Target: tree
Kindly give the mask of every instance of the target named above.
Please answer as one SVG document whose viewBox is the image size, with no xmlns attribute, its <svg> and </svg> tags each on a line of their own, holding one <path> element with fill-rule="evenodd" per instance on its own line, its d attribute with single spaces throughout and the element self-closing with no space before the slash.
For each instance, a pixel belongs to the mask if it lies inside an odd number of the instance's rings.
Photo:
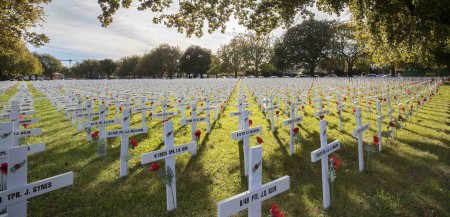
<svg viewBox="0 0 450 217">
<path fill-rule="evenodd" d="M 339 60 L 343 60 L 346 64 L 347 71 L 346 69 L 347 76 L 353 74 L 353 68 L 358 59 L 367 54 L 363 51 L 363 47 L 358 42 L 354 36 L 354 32 L 355 26 L 352 25 L 352 23 L 338 23 L 335 27 L 335 35 L 333 47 L 334 58 L 337 59 L 333 62 L 339 62 Z"/>
<path fill-rule="evenodd" d="M 136 69 L 137 73 L 141 76 L 171 77 L 177 72 L 178 66 L 178 62 L 180 58 L 181 54 L 180 50 L 178 48 L 170 46 L 167 44 L 163 44 L 158 47 L 154 49 L 149 53 L 144 55 L 140 60 L 138 64 Z"/>
<path fill-rule="evenodd" d="M 0 54 L 13 52 L 21 47 L 19 43 L 23 40 L 33 45 L 38 46 L 45 44 L 49 41 L 48 37 L 43 34 L 39 34 L 34 32 L 30 32 L 29 29 L 44 21 L 44 11 L 42 5 L 50 2 L 52 0 L 44 0 L 22 1 L 8 0 L 6 1 L 0 1 L 0 42 Z"/>
<path fill-rule="evenodd" d="M 100 61 L 99 60 L 99 65 L 98 67 L 99 73 L 103 75 L 104 76 L 109 79 L 111 76 L 115 71 L 117 67 L 117 64 L 111 59 L 105 59 Z"/>
<path fill-rule="evenodd" d="M 429 65 L 439 65 L 440 56 L 448 55 L 450 36 L 450 1 L 436 0 L 395 0 L 390 1 L 376 0 L 268 0 L 261 1 L 257 0 L 236 1 L 222 0 L 173 1 L 165 0 L 161 1 L 149 0 L 98 0 L 103 13 L 98 17 L 103 26 L 107 26 L 113 21 L 112 17 L 120 7 L 129 8 L 134 3 L 138 4 L 138 10 L 150 10 L 157 14 L 153 19 L 153 23 L 161 23 L 189 36 L 193 35 L 201 36 L 205 28 L 208 32 L 219 31 L 224 32 L 230 17 L 235 17 L 241 25 L 260 34 L 266 34 L 281 26 L 288 28 L 292 24 L 296 17 L 310 15 L 308 8 L 316 5 L 321 11 L 339 14 L 345 9 L 349 9 L 356 24 L 358 39 L 364 36 L 369 43 L 367 49 L 373 54 L 373 59 L 379 64 L 388 64 L 393 61 L 413 62 L 417 61 Z M 170 8 L 177 8 L 175 12 L 171 10 L 164 10 Z"/>
<path fill-rule="evenodd" d="M 116 75 L 120 77 L 131 77 L 136 78 L 137 73 L 136 69 L 141 57 L 137 56 L 128 56 L 120 59 L 117 65 L 116 71 Z"/>
<path fill-rule="evenodd" d="M 74 77 L 81 78 L 90 78 L 88 79 L 100 78 L 101 76 L 99 73 L 99 61 L 97 60 L 93 60 L 90 59 L 86 60 L 82 61 L 84 62 L 79 63 L 72 67 L 72 72 Z"/>
<path fill-rule="evenodd" d="M 244 64 L 246 71 L 255 74 L 262 74 L 262 65 L 269 63 L 272 56 L 273 50 L 271 46 L 271 41 L 270 37 L 258 36 L 252 33 L 248 33 L 243 35 L 238 36 L 238 40 L 241 40 L 240 44 L 244 59 Z"/>
<path fill-rule="evenodd" d="M 229 44 L 221 46 L 217 52 L 217 54 L 222 63 L 221 66 L 221 71 L 231 72 L 234 73 L 234 76 L 237 77 L 238 73 L 244 71 L 245 71 L 245 58 L 243 50 L 244 44 L 243 46 L 244 40 L 241 39 L 241 36 L 237 36 L 230 41 Z"/>
<path fill-rule="evenodd" d="M 42 74 L 42 66 L 37 58 L 33 54 L 29 52 L 28 48 L 24 46 L 24 44 L 20 41 L 18 41 L 17 48 L 16 50 L 8 52 L 0 52 L 0 79 L 4 79 L 21 77 L 36 74 Z"/>
<path fill-rule="evenodd" d="M 53 73 L 62 71 L 63 69 L 63 65 L 60 60 L 56 59 L 56 58 L 49 54 L 42 54 L 34 53 L 34 54 L 39 60 L 43 68 L 43 75 L 49 78 L 51 78 Z"/>
<path fill-rule="evenodd" d="M 207 73 L 209 77 L 210 76 L 215 76 L 217 79 L 218 74 L 221 73 L 220 66 L 221 68 L 221 62 L 219 58 L 216 55 L 212 54 L 211 54 L 211 62 L 210 67 Z"/>
<path fill-rule="evenodd" d="M 191 74 L 197 77 L 200 76 L 202 79 L 203 75 L 207 73 L 210 67 L 211 63 L 211 51 L 207 49 L 202 48 L 198 46 L 190 46 L 184 53 L 181 58 L 180 61 L 180 71 L 186 73 Z"/>
<path fill-rule="evenodd" d="M 284 34 L 282 41 L 276 44 L 275 55 L 279 55 L 281 56 L 274 58 L 278 60 L 278 66 L 283 65 L 283 64 L 290 68 L 306 67 L 310 75 L 314 75 L 316 66 L 318 66 L 321 61 L 331 55 L 333 42 L 334 33 L 332 23 L 328 21 L 318 21 L 313 19 L 309 19 L 302 22 L 302 23 L 291 28 Z"/>
</svg>

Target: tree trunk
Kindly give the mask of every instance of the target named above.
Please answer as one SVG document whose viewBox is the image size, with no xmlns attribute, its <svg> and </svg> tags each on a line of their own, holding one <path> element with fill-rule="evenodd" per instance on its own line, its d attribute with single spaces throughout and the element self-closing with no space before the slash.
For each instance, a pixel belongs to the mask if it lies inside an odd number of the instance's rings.
<svg viewBox="0 0 450 217">
<path fill-rule="evenodd" d="M 312 76 L 314 76 L 314 72 L 316 65 L 315 64 L 311 64 L 309 70 L 309 74 Z"/>
</svg>

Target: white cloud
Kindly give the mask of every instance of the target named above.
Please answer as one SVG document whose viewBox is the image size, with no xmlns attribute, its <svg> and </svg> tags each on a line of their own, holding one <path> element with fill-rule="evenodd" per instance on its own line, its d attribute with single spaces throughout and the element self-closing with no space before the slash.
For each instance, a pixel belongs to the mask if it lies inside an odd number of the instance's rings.
<svg viewBox="0 0 450 217">
<path fill-rule="evenodd" d="M 227 24 L 227 30 L 225 34 L 217 32 L 211 34 L 205 33 L 203 37 L 199 38 L 195 37 L 188 38 L 183 34 L 177 32 L 176 29 L 170 29 L 162 25 L 152 24 L 152 13 L 149 11 L 138 11 L 135 9 L 120 9 L 114 17 L 114 22 L 107 28 L 101 27 L 97 17 L 100 13 L 100 9 L 96 1 L 53 0 L 45 9 L 47 16 L 47 22 L 41 27 L 36 28 L 36 31 L 46 33 L 50 38 L 50 43 L 40 48 L 31 48 L 31 50 L 41 53 L 50 53 L 58 58 L 65 59 L 71 58 L 77 61 L 81 61 L 89 58 L 95 59 L 110 58 L 117 59 L 124 56 L 138 54 L 142 54 L 163 43 L 167 43 L 184 49 L 192 45 L 197 45 L 208 48 L 214 51 L 218 49 L 222 44 L 226 44 L 232 37 L 241 32 L 245 32 L 245 28 L 238 25 L 237 21 L 233 20 Z M 274 35 L 281 35 L 284 30 L 278 29 L 274 31 Z M 330 17 L 327 15 L 321 15 L 319 16 Z"/>
</svg>

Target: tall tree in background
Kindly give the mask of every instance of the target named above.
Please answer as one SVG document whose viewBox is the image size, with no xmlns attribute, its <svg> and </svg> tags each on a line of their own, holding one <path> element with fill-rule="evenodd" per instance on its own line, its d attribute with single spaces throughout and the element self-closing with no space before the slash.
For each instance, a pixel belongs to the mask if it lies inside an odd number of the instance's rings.
<svg viewBox="0 0 450 217">
<path fill-rule="evenodd" d="M 198 46 L 190 46 L 184 53 L 180 60 L 180 69 L 182 72 L 194 75 L 195 77 L 199 77 L 199 75 L 202 79 L 203 75 L 207 73 L 210 67 L 211 63 L 211 52 L 209 49 L 205 49 Z"/>
<path fill-rule="evenodd" d="M 246 67 L 246 71 L 252 74 L 261 75 L 262 67 L 263 64 L 268 64 L 272 56 L 273 50 L 272 51 L 271 41 L 270 37 L 266 36 L 258 36 L 252 33 L 247 33 L 239 36 L 239 40 L 243 41 L 240 43 L 243 55 L 244 55 L 244 66 Z"/>
<path fill-rule="evenodd" d="M 44 21 L 44 11 L 42 5 L 50 2 L 52 0 L 35 0 L 29 1 L 7 0 L 1 0 L 0 5 L 0 54 L 12 52 L 20 48 L 22 40 L 36 46 L 42 45 L 50 41 L 46 35 L 28 31 L 28 30 Z"/>
<path fill-rule="evenodd" d="M 177 71 L 178 67 L 178 63 L 181 56 L 181 52 L 177 47 L 173 47 L 167 44 L 163 44 L 158 47 L 154 49 L 149 53 L 143 56 L 140 60 L 138 64 L 136 69 L 138 74 L 141 76 L 172 77 Z"/>
<path fill-rule="evenodd" d="M 346 63 L 346 72 L 347 76 L 353 74 L 353 68 L 359 57 L 360 58 L 367 54 L 363 51 L 364 47 L 357 41 L 355 35 L 354 37 L 355 31 L 355 26 L 351 23 L 337 23 L 335 26 L 335 35 L 333 44 L 333 48 L 334 58 L 342 60 Z"/>
<path fill-rule="evenodd" d="M 103 59 L 105 60 L 100 60 L 99 63 L 98 69 L 100 73 L 101 74 L 105 76 L 109 79 L 113 74 L 115 71 L 117 67 L 117 64 L 111 59 Z"/>
<path fill-rule="evenodd" d="M 424 64 L 440 66 L 446 64 L 444 57 L 450 53 L 450 1 L 436 0 L 397 0 L 393 1 L 377 0 L 274 0 L 261 1 L 255 0 L 240 1 L 218 0 L 214 1 L 206 0 L 189 1 L 185 0 L 175 1 L 135 0 L 98 0 L 103 13 L 98 17 L 103 26 L 108 26 L 113 20 L 113 16 L 120 7 L 130 8 L 135 2 L 138 6 L 138 10 L 150 10 L 156 14 L 152 22 L 160 23 L 184 33 L 189 36 L 193 35 L 201 36 L 206 28 L 208 32 L 218 31 L 225 32 L 226 23 L 234 16 L 240 24 L 260 34 L 266 34 L 281 26 L 288 28 L 292 25 L 296 17 L 310 14 L 308 8 L 314 6 L 315 2 L 319 10 L 339 14 L 349 8 L 356 25 L 357 38 L 368 42 L 367 50 L 373 55 L 373 60 L 380 65 L 395 61 L 400 62 L 420 62 Z M 176 11 L 164 10 L 169 8 L 177 8 Z"/>
<path fill-rule="evenodd" d="M 89 59 L 87 60 L 82 61 L 84 62 L 79 63 L 72 67 L 72 69 L 73 77 L 80 78 L 86 78 L 91 79 L 100 78 L 101 76 L 101 74 L 99 72 L 99 61 L 97 60 L 93 60 Z"/>
<path fill-rule="evenodd" d="M 16 50 L 8 52 L 0 52 L 0 79 L 17 78 L 30 75 L 37 74 L 37 75 L 42 74 L 42 66 L 37 57 L 30 53 L 28 49 L 24 46 L 22 42 L 19 41 L 17 46 L 18 46 Z"/>
<path fill-rule="evenodd" d="M 238 37 L 233 38 L 229 43 L 229 44 L 221 46 L 217 52 L 217 54 L 222 63 L 221 66 L 221 70 L 234 73 L 234 76 L 237 77 L 238 73 L 243 71 L 245 70 L 244 59 L 243 49 L 242 51 L 243 44 L 242 46 L 243 41 Z"/>
<path fill-rule="evenodd" d="M 302 22 L 302 23 L 291 28 L 285 33 L 281 42 L 276 44 L 275 55 L 280 55 L 282 56 L 275 59 L 283 59 L 282 63 L 291 68 L 305 67 L 310 75 L 314 75 L 316 68 L 322 60 L 330 56 L 332 52 L 334 32 L 331 21 L 318 21 L 313 19 L 309 19 Z"/>
<path fill-rule="evenodd" d="M 53 73 L 62 71 L 64 67 L 60 60 L 56 58 L 49 54 L 42 54 L 34 53 L 34 54 L 39 60 L 42 66 L 43 70 L 43 74 L 45 77 L 52 78 L 52 75 Z"/>
<path fill-rule="evenodd" d="M 129 56 L 121 58 L 118 62 L 116 72 L 117 76 L 122 77 L 129 77 L 136 78 L 137 74 L 136 68 L 141 58 L 142 57 L 136 56 Z"/>
</svg>

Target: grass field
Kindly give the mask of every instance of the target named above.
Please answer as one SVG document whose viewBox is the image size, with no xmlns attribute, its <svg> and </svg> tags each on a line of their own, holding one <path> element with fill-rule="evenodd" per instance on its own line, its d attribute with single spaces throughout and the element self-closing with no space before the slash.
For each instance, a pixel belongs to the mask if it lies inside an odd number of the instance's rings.
<svg viewBox="0 0 450 217">
<path fill-rule="evenodd" d="M 369 217 L 382 216 L 441 217 L 450 216 L 450 86 L 447 82 L 434 98 L 414 114 L 404 129 L 399 130 L 395 139 L 384 142 L 383 152 L 372 154 L 369 172 L 358 173 L 357 140 L 350 135 L 355 125 L 351 108 L 347 107 L 344 113 L 344 132 L 339 131 L 339 120 L 333 105 L 332 113 L 325 118 L 328 122 L 328 140 L 340 139 L 342 148 L 336 152 L 343 164 L 337 171 L 335 198 L 330 209 L 322 210 L 322 196 L 320 163 L 311 163 L 310 153 L 319 147 L 319 120 L 312 116 L 313 108 L 306 105 L 306 115 L 299 125 L 302 138 L 293 156 L 289 156 L 289 128 L 281 126 L 275 134 L 270 131 L 270 123 L 265 118 L 253 99 L 249 100 L 253 126 L 263 126 L 263 182 L 268 182 L 285 175 L 291 176 L 291 190 L 262 203 L 267 217 L 271 203 L 277 203 L 287 216 L 328 216 L 332 217 L 361 216 Z M 119 178 L 120 138 L 108 139 L 108 155 L 102 158 L 96 158 L 96 142 L 86 142 L 84 131 L 78 133 L 75 127 L 37 90 L 28 83 L 35 99 L 34 105 L 36 110 L 34 117 L 41 121 L 32 128 L 42 128 L 42 135 L 24 139 L 23 143 L 46 142 L 46 151 L 29 156 L 29 183 L 72 170 L 75 174 L 74 185 L 30 200 L 28 208 L 29 216 L 86 217 L 96 216 L 151 217 L 167 216 L 208 217 L 217 216 L 217 202 L 247 190 L 247 186 L 241 183 L 238 144 L 231 139 L 230 133 L 237 130 L 237 117 L 230 117 L 229 113 L 235 110 L 237 88 L 218 120 L 212 124 L 211 133 L 206 135 L 206 123 L 197 124 L 202 131 L 197 156 L 193 157 L 187 153 L 176 156 L 177 192 L 178 207 L 175 212 L 166 213 L 165 187 L 159 180 L 156 173 L 150 171 L 150 165 L 140 165 L 139 160 L 142 153 L 162 148 L 162 119 L 153 119 L 147 122 L 149 130 L 147 135 L 133 136 L 139 143 L 129 164 L 130 169 L 127 177 Z M 180 117 L 170 118 L 175 124 L 175 145 L 190 142 L 190 126 L 180 126 Z M 370 123 L 370 130 L 365 132 L 364 140 L 371 143 L 376 131 L 375 113 L 369 118 L 363 113 L 363 123 Z M 140 114 L 133 116 L 132 127 L 140 127 Z M 0 98 L 3 102 L 15 93 L 13 88 Z M 281 111 L 279 123 L 288 117 Z M 235 216 L 247 216 L 245 211 Z M 250 144 L 257 144 L 254 136 Z"/>
</svg>

